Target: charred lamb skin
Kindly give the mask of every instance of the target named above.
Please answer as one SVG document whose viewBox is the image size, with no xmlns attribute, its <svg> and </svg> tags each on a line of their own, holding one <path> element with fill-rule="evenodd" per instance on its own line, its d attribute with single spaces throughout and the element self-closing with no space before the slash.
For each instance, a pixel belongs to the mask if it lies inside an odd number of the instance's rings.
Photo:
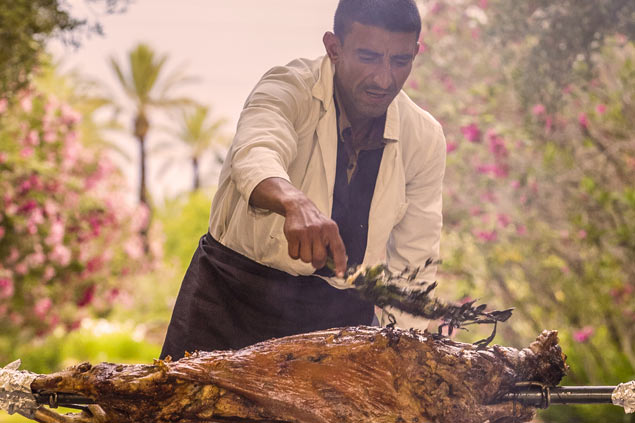
<svg viewBox="0 0 635 423">
<path fill-rule="evenodd" d="M 566 365 L 555 331 L 545 331 L 527 348 L 520 350 L 498 346 L 479 349 L 474 346 L 414 331 L 361 326 L 328 330 L 270 340 L 236 351 L 197 352 L 176 362 L 156 361 L 154 365 L 81 364 L 57 373 L 39 376 L 32 384 L 32 390 L 80 394 L 95 399 L 111 423 L 144 422 L 300 422 L 315 423 L 338 422 L 410 422 L 496 423 L 529 421 L 534 415 L 533 409 L 509 402 L 494 404 L 518 381 L 535 381 L 555 386 L 563 376 Z"/>
</svg>

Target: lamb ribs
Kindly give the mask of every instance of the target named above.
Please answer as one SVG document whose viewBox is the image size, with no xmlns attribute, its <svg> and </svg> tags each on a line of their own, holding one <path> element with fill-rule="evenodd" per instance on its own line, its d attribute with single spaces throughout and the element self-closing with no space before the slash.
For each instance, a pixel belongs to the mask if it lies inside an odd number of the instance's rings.
<svg viewBox="0 0 635 423">
<path fill-rule="evenodd" d="M 86 411 L 67 421 L 125 423 L 132 422 L 181 423 L 244 422 L 272 423 L 293 422 L 319 423 L 334 422 L 409 422 L 497 423 L 530 421 L 535 410 L 510 401 L 498 403 L 519 381 L 532 381 L 555 386 L 564 375 L 566 365 L 555 331 L 545 331 L 527 348 L 520 350 L 495 345 L 484 349 L 419 331 L 360 326 L 327 330 L 266 341 L 235 351 L 196 352 L 175 362 L 157 360 L 153 365 L 127 365 L 103 363 L 94 366 L 84 363 L 54 374 L 40 375 L 31 383 L 31 390 L 36 393 L 56 392 L 80 395 L 92 399 L 101 409 L 92 421 Z"/>
</svg>

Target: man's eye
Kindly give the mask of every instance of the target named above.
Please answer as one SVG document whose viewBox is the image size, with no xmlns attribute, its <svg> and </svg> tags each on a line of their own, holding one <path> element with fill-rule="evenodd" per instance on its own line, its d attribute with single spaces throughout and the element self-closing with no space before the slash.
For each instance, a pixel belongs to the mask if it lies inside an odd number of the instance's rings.
<svg viewBox="0 0 635 423">
<path fill-rule="evenodd" d="M 399 59 L 394 61 L 395 65 L 399 67 L 404 67 L 409 65 L 410 61 L 410 60 L 403 59 Z"/>
<path fill-rule="evenodd" d="M 377 60 L 377 57 L 375 56 L 367 56 L 361 55 L 363 56 L 359 56 L 361 61 L 364 62 L 369 63 L 373 62 Z"/>
</svg>

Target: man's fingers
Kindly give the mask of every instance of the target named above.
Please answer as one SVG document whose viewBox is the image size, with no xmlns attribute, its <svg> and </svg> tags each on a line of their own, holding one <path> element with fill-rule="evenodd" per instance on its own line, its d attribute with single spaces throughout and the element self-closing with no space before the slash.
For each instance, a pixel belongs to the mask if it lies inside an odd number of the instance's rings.
<svg viewBox="0 0 635 423">
<path fill-rule="evenodd" d="M 326 264 L 327 254 L 327 245 L 324 240 L 319 237 L 315 237 L 313 240 L 312 257 L 312 264 L 316 269 L 320 269 Z"/>
<path fill-rule="evenodd" d="M 300 258 L 303 262 L 308 263 L 312 263 L 312 259 L 313 255 L 312 251 L 313 249 L 313 242 L 307 234 L 303 234 L 305 235 L 301 237 L 299 249 L 300 251 Z"/>
<path fill-rule="evenodd" d="M 343 242 L 339 234 L 339 231 L 336 230 L 330 237 L 328 242 L 330 251 L 331 251 L 335 265 L 335 272 L 337 277 L 343 277 L 345 273 L 347 265 L 347 261 L 346 250 Z"/>
<path fill-rule="evenodd" d="M 292 239 L 288 239 L 288 252 L 290 257 L 294 259 L 298 259 L 300 256 L 300 244 L 296 237 Z"/>
</svg>

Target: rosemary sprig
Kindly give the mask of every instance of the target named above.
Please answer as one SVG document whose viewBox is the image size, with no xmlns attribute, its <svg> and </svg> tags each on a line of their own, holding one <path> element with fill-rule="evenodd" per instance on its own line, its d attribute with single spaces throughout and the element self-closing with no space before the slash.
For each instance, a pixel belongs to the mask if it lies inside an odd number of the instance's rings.
<svg viewBox="0 0 635 423">
<path fill-rule="evenodd" d="M 493 332 L 489 337 L 475 343 L 480 347 L 485 347 L 495 338 L 497 322 L 506 322 L 511 316 L 513 309 L 486 311 L 487 305 L 483 304 L 476 305 L 476 300 L 460 304 L 448 303 L 432 296 L 432 292 L 436 287 L 438 283 L 416 282 L 420 269 L 406 269 L 398 274 L 391 272 L 385 264 L 381 264 L 364 268 L 348 269 L 346 276 L 346 282 L 363 298 L 380 307 L 390 306 L 414 316 L 421 317 L 432 320 L 441 320 L 442 324 L 438 328 L 439 336 L 447 326 L 449 336 L 457 329 L 464 329 L 467 325 L 478 324 L 494 324 Z M 424 269 L 430 265 L 440 263 L 427 260 Z M 389 318 L 394 326 L 395 318 L 389 314 Z"/>
</svg>

